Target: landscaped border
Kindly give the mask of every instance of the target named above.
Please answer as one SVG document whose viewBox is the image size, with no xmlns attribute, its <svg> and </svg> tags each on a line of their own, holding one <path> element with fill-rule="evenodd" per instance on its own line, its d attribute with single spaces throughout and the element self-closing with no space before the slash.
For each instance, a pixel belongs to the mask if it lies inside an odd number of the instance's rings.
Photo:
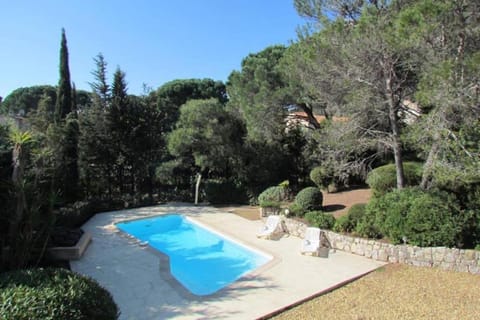
<svg viewBox="0 0 480 320">
<path fill-rule="evenodd" d="M 369 258 L 379 261 L 395 263 L 400 263 L 425 267 L 438 267 L 442 269 L 476 274 L 480 274 L 480 251 L 474 250 L 466 250 L 454 248 L 440 247 L 421 247 L 406 245 L 395 245 L 374 240 L 355 237 L 336 233 L 325 229 L 326 236 L 327 236 L 333 249 L 335 249 Z M 286 218 L 285 225 L 289 233 L 292 235 L 303 238 L 307 225 L 299 221 Z"/>
</svg>

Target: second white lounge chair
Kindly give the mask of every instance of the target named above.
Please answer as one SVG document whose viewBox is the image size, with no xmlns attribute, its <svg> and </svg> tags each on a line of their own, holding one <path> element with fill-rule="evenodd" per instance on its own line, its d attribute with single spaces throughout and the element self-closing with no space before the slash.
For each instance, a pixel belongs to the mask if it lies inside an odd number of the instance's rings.
<svg viewBox="0 0 480 320">
<path fill-rule="evenodd" d="M 281 222 L 280 216 L 276 215 L 272 215 L 268 216 L 264 226 L 260 229 L 259 233 L 257 233 L 257 237 L 260 238 L 272 239 L 273 236 L 282 233 Z"/>
<path fill-rule="evenodd" d="M 305 254 L 318 255 L 319 250 L 320 246 L 320 229 L 315 227 L 308 227 L 306 230 L 304 239 L 302 242 L 301 254 Z"/>
</svg>

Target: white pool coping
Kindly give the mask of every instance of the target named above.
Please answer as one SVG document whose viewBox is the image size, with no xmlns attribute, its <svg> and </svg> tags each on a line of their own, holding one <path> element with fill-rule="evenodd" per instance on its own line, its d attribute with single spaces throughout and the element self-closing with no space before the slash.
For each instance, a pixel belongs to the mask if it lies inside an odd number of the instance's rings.
<svg viewBox="0 0 480 320">
<path fill-rule="evenodd" d="M 349 281 L 380 267 L 383 263 L 362 257 L 338 251 L 331 253 L 327 259 L 300 255 L 301 239 L 291 236 L 285 236 L 277 240 L 258 239 L 256 235 L 262 226 L 262 221 L 251 221 L 230 213 L 211 207 L 198 207 L 182 204 L 174 204 L 102 213 L 96 215 L 84 225 L 83 229 L 92 235 L 92 242 L 80 260 L 70 262 L 72 270 L 92 277 L 111 292 L 121 312 L 120 320 L 185 319 L 257 319 Z M 185 214 L 204 225 L 238 242 L 274 257 L 272 261 L 211 296 L 199 297 L 191 294 L 173 279 L 165 275 L 165 261 L 157 252 L 120 232 L 113 224 L 125 220 L 142 218 L 165 213 L 178 213 Z"/>
</svg>

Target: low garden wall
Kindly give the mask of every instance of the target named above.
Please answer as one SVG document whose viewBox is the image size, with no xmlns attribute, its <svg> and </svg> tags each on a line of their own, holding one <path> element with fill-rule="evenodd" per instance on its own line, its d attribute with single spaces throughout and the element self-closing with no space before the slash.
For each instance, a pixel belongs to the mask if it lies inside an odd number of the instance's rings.
<svg viewBox="0 0 480 320">
<path fill-rule="evenodd" d="M 438 267 L 443 269 L 476 274 L 480 274 L 480 251 L 441 247 L 425 247 L 425 248 L 407 245 L 395 245 L 373 240 L 354 237 L 340 234 L 330 231 L 325 230 L 327 237 L 331 244 L 332 248 L 367 257 L 375 260 L 394 263 L 402 263 L 416 266 L 429 267 Z M 287 218 L 284 222 L 284 226 L 291 235 L 303 238 L 307 225 L 299 221 Z"/>
</svg>

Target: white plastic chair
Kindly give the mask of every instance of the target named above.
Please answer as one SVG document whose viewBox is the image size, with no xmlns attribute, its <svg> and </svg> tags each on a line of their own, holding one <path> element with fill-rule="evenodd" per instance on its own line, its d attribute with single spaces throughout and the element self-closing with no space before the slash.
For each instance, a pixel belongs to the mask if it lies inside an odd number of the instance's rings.
<svg viewBox="0 0 480 320">
<path fill-rule="evenodd" d="M 257 235 L 258 238 L 265 238 L 270 239 L 274 234 L 278 233 L 278 231 L 281 221 L 280 216 L 276 215 L 269 215 L 267 219 L 264 226 L 262 227 Z"/>
<path fill-rule="evenodd" d="M 308 227 L 306 230 L 304 240 L 303 238 L 301 252 L 303 254 L 307 254 L 318 255 L 318 253 L 320 246 L 320 229 L 315 227 Z"/>
</svg>

